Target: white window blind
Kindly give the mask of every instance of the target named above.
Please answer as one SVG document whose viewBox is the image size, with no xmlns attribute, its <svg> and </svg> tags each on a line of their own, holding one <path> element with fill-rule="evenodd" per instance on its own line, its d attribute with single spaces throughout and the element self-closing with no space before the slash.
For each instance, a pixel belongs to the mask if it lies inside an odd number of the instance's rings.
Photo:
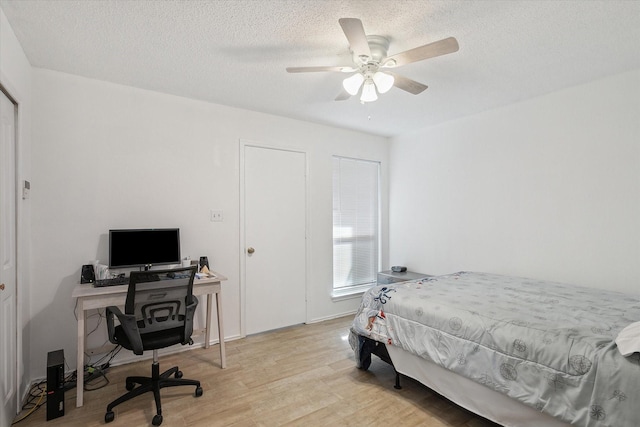
<svg viewBox="0 0 640 427">
<path fill-rule="evenodd" d="M 379 260 L 379 163 L 375 162 L 334 156 L 333 161 L 333 284 L 334 290 L 376 283 Z"/>
</svg>

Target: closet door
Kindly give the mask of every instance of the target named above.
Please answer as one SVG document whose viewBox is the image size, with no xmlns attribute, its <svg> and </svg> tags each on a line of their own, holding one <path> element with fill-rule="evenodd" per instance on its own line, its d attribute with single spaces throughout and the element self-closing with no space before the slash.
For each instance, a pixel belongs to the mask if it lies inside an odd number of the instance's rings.
<svg viewBox="0 0 640 427">
<path fill-rule="evenodd" d="M 16 285 L 17 278 L 16 259 L 17 255 L 16 246 L 16 158 L 15 153 L 16 145 L 15 120 L 16 108 L 12 101 L 0 90 L 0 425 L 9 425 L 17 411 L 17 364 Z"/>
</svg>

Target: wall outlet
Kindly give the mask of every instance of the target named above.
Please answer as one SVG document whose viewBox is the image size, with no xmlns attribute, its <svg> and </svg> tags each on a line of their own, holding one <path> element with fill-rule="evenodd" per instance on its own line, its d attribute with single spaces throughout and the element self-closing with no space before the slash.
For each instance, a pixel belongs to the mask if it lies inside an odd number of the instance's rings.
<svg viewBox="0 0 640 427">
<path fill-rule="evenodd" d="M 223 220 L 223 211 L 221 210 L 211 210 L 210 221 L 213 222 L 222 222 Z"/>
</svg>

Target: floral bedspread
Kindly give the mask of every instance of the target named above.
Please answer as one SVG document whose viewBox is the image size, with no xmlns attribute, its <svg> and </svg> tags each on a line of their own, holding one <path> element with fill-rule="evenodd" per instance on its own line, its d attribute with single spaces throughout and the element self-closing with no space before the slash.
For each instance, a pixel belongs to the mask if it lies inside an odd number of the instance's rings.
<svg viewBox="0 0 640 427">
<path fill-rule="evenodd" d="M 385 344 L 397 346 L 571 424 L 586 427 L 640 427 L 640 353 L 623 357 L 618 350 L 614 340 L 623 327 L 640 320 L 640 296 L 551 282 L 482 273 L 461 272 L 417 281 L 375 286 L 365 294 L 352 326 L 351 346 L 359 350 L 357 336 L 364 336 Z"/>
</svg>

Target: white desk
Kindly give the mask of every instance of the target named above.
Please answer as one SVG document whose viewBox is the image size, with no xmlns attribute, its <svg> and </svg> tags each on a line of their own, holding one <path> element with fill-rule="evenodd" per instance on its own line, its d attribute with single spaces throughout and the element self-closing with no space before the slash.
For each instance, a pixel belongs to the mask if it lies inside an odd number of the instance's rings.
<svg viewBox="0 0 640 427">
<path fill-rule="evenodd" d="M 86 332 L 85 327 L 88 310 L 103 308 L 110 306 L 124 306 L 128 285 L 100 287 L 95 287 L 91 284 L 80 284 L 72 291 L 72 298 L 77 298 L 79 310 L 77 321 L 78 330 L 77 359 L 77 397 L 76 406 L 80 408 L 83 404 L 84 362 L 86 347 Z M 209 349 L 210 343 L 210 334 L 212 311 L 212 297 L 215 293 L 216 298 L 217 318 L 220 349 L 221 368 L 226 368 L 221 293 L 221 282 L 228 279 L 218 273 L 212 272 L 217 277 L 202 279 L 194 279 L 193 295 L 207 295 L 206 324 L 204 331 L 205 336 L 204 347 Z M 204 330 L 194 330 L 194 336 Z"/>
</svg>

